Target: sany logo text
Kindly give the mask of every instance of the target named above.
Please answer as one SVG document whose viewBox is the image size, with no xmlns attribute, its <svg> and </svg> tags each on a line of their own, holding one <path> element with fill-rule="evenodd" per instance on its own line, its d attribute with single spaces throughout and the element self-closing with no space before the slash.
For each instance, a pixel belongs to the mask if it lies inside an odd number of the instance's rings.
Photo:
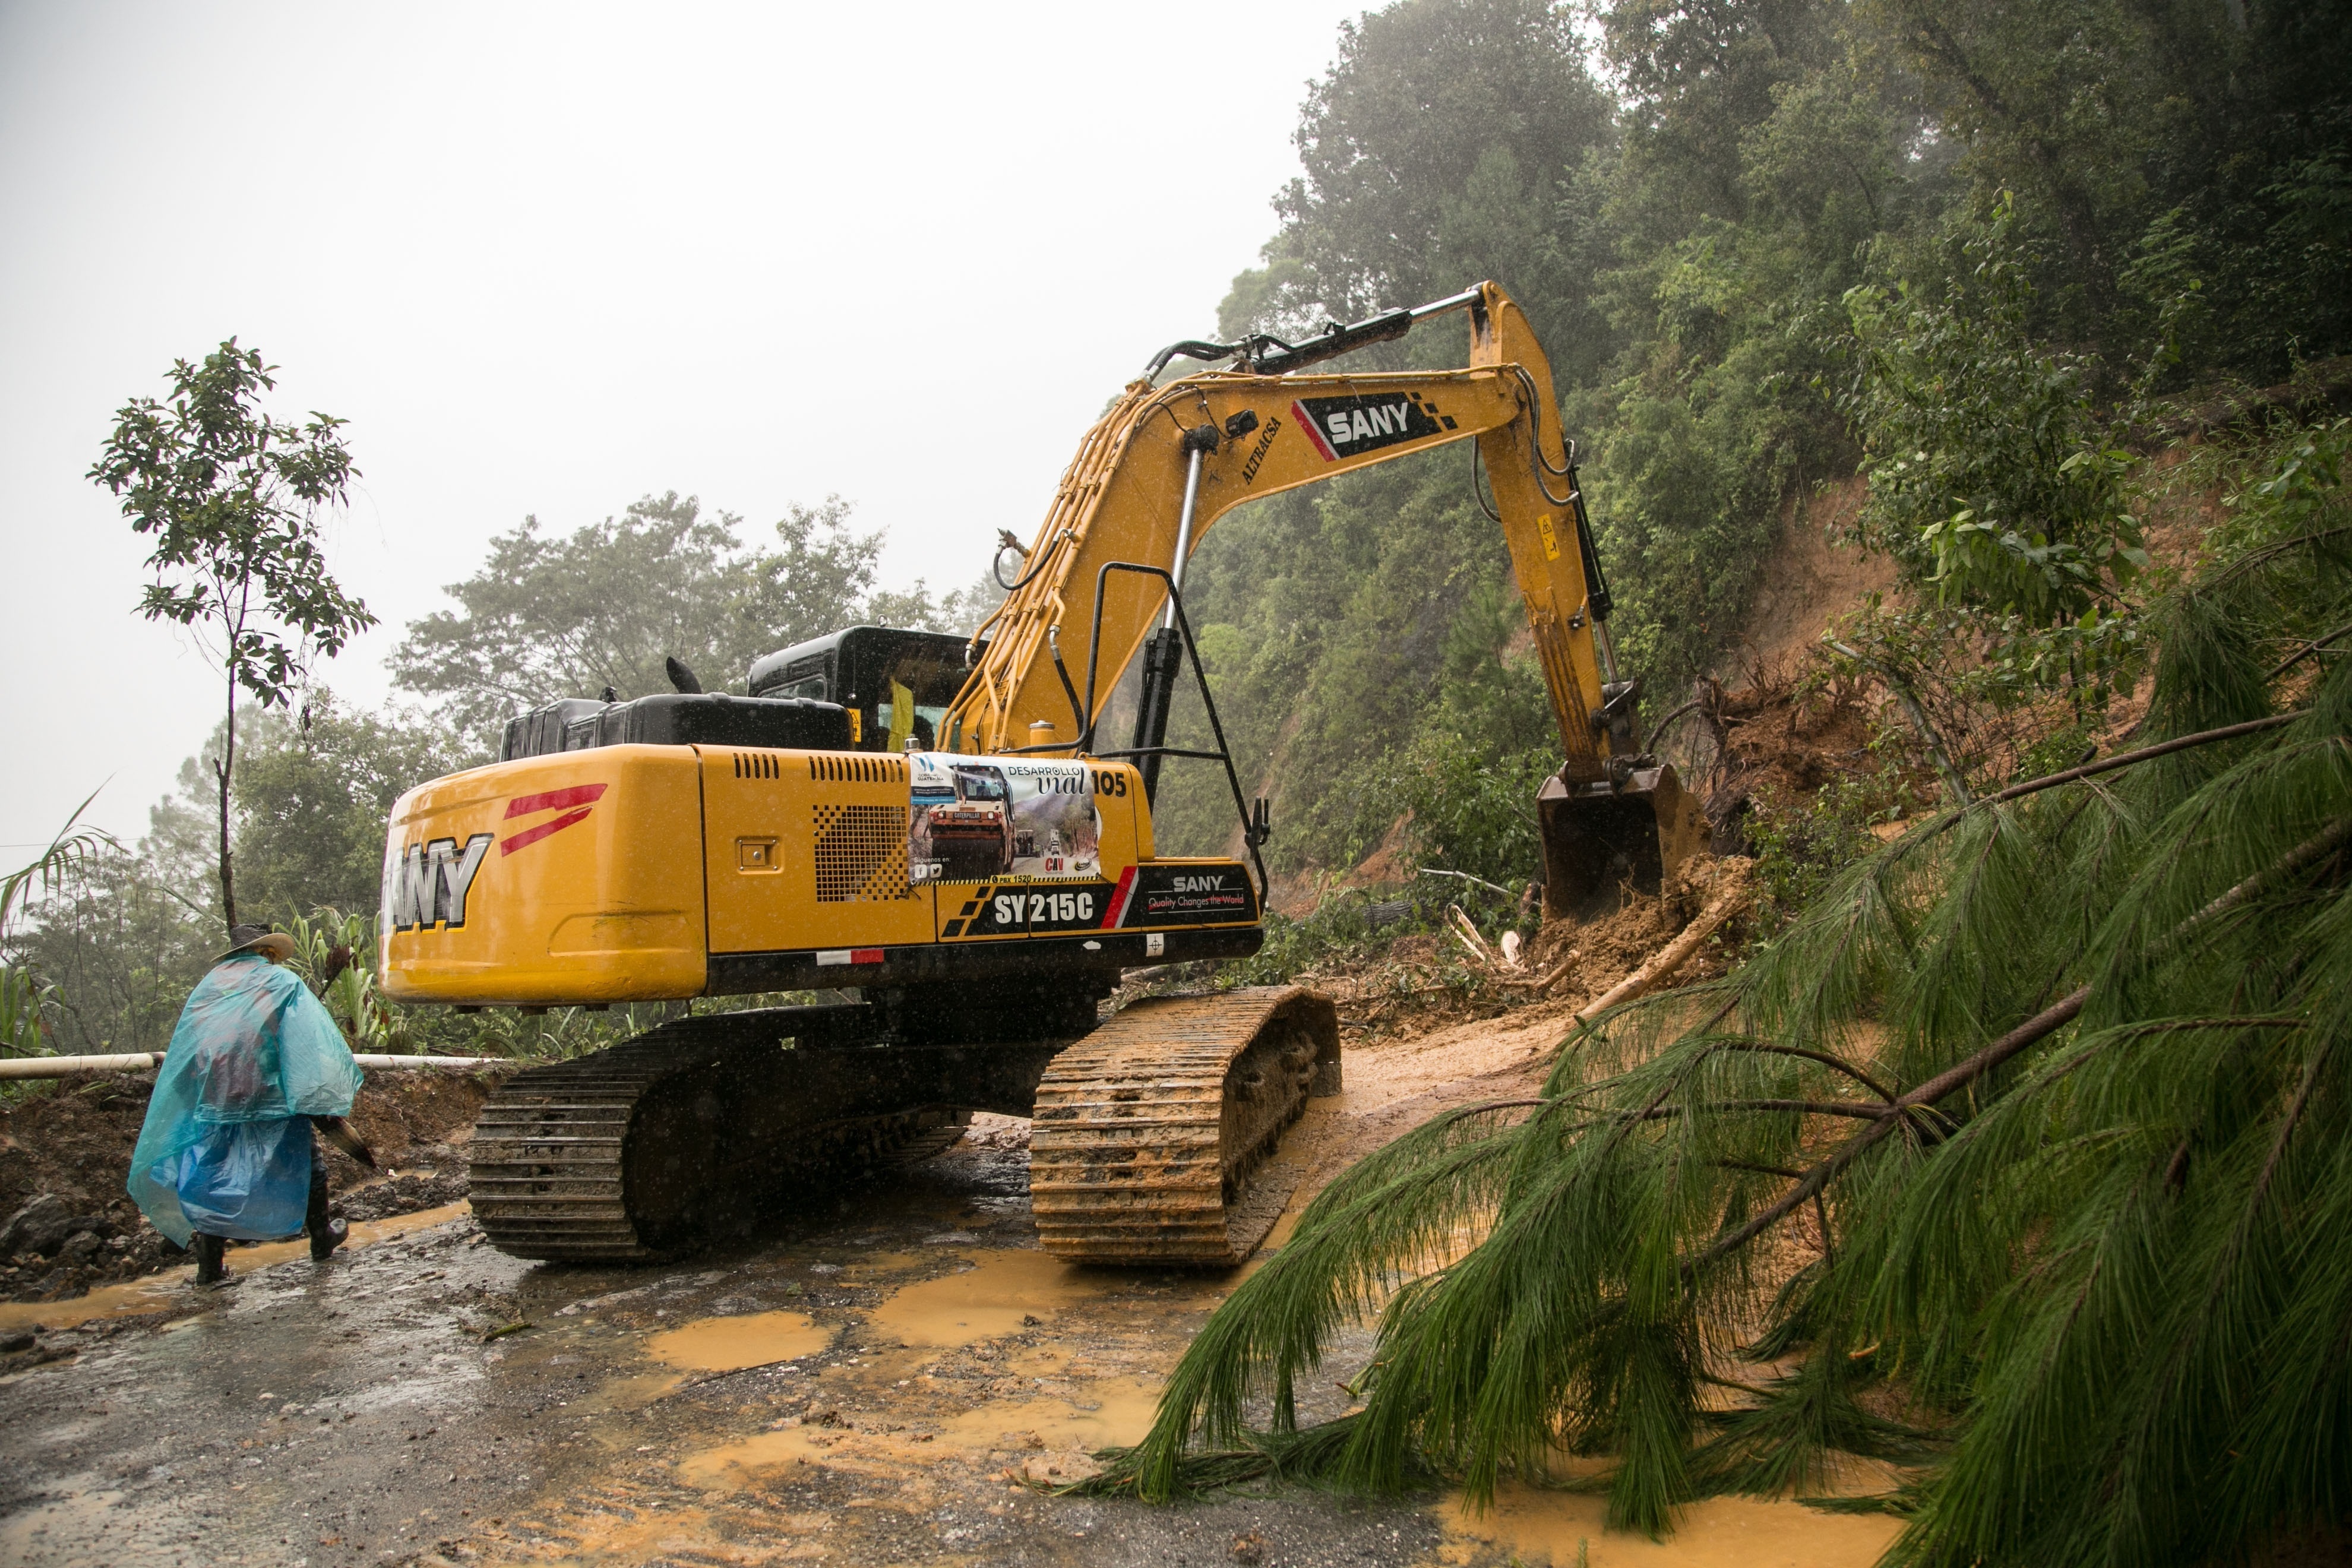
<svg viewBox="0 0 2352 1568">
<path fill-rule="evenodd" d="M 443 924 L 454 929 L 465 925 L 469 891 L 494 839 L 502 858 L 584 820 L 608 786 L 598 783 L 516 797 L 509 802 L 503 816 L 509 820 L 551 811 L 558 815 L 499 839 L 491 832 L 472 835 L 461 848 L 454 837 L 436 839 L 386 857 L 384 903 L 392 930 L 425 929 Z"/>
<path fill-rule="evenodd" d="M 1293 413 L 1319 454 L 1328 462 L 1441 434 L 1455 427 L 1455 420 L 1442 414 L 1417 393 L 1298 399 L 1292 404 Z"/>
<path fill-rule="evenodd" d="M 461 851 L 453 837 L 408 847 L 403 855 L 387 858 L 385 903 L 392 930 L 422 929 L 443 923 L 454 928 L 465 923 L 467 894 L 495 836 L 486 833 L 471 836 Z"/>
</svg>

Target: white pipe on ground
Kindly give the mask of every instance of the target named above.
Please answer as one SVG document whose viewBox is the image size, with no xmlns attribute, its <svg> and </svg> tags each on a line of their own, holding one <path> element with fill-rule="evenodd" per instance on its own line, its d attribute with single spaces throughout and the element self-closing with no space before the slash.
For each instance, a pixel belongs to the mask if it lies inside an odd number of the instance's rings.
<svg viewBox="0 0 2352 1568">
<path fill-rule="evenodd" d="M 0 1058 L 0 1080 L 59 1079 L 116 1072 L 146 1071 L 162 1064 L 163 1053 L 143 1052 L 61 1057 Z M 415 1055 L 356 1054 L 354 1058 L 362 1068 L 376 1069 L 425 1068 L 471 1068 L 508 1062 L 507 1058 Z"/>
</svg>

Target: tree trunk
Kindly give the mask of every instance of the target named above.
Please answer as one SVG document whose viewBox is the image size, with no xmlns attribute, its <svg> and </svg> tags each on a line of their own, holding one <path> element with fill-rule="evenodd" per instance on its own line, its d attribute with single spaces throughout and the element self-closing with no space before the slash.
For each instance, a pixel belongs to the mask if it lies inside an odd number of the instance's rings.
<svg viewBox="0 0 2352 1568">
<path fill-rule="evenodd" d="M 217 786 L 218 814 L 218 873 L 226 926 L 233 928 L 237 922 L 234 889 L 232 855 L 230 837 L 230 789 L 236 743 L 236 683 L 233 670 L 228 684 L 226 731 L 223 754 L 215 763 Z"/>
</svg>

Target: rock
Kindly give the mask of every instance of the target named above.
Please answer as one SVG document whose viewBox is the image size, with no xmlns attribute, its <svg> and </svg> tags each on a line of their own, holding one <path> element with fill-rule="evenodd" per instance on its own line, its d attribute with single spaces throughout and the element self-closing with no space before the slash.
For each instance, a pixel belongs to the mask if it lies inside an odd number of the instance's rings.
<svg viewBox="0 0 2352 1568">
<path fill-rule="evenodd" d="M 72 1234 L 58 1249 L 58 1258 L 62 1264 L 85 1264 L 104 1248 L 104 1245 L 100 1237 L 89 1229 L 80 1229 Z"/>
<path fill-rule="evenodd" d="M 75 1230 L 83 1227 L 82 1218 L 68 1201 L 50 1193 L 37 1195 L 20 1207 L 0 1229 L 0 1257 L 29 1252 L 45 1257 L 56 1251 Z"/>
<path fill-rule="evenodd" d="M 1265 1560 L 1265 1545 L 1262 1537 L 1255 1530 L 1234 1537 L 1230 1549 L 1231 1561 L 1240 1564 L 1252 1565 L 1262 1563 Z"/>
<path fill-rule="evenodd" d="M 25 1330 L 0 1334 L 0 1354 L 11 1354 L 32 1349 L 37 1344 L 37 1336 Z"/>
</svg>

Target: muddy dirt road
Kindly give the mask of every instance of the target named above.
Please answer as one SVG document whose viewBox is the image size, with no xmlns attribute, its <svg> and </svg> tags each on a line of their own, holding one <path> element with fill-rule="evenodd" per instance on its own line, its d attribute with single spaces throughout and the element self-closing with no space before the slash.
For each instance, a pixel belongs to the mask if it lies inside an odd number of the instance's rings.
<svg viewBox="0 0 2352 1568">
<path fill-rule="evenodd" d="M 361 1227 L 362 1243 L 325 1268 L 289 1247 L 233 1252 L 238 1282 L 199 1294 L 176 1273 L 64 1301 L 0 1307 L 0 1342 L 39 1323 L 38 1345 L 0 1377 L 0 1563 L 696 1563 L 1478 1564 L 1501 1563 L 1864 1564 L 1891 1539 L 1893 1521 L 1740 1500 L 1704 1504 L 1668 1544 L 1601 1535 L 1598 1499 L 1557 1493 L 1514 1493 L 1496 1513 L 1471 1521 L 1437 1495 L 1381 1504 L 1296 1493 L 1172 1509 L 1051 1498 L 1030 1488 L 1086 1474 L 1088 1451 L 1141 1435 L 1163 1375 L 1233 1277 L 1070 1269 L 1035 1249 L 1022 1124 L 996 1121 L 920 1170 L 818 1201 L 761 1237 L 679 1266 L 630 1270 L 523 1265 L 483 1245 L 461 1205 Z M 1484 1098 L 1513 1081 L 1558 1024 L 1535 1009 L 1515 1020 L 1349 1056 L 1350 1092 L 1318 1105 L 1286 1154 L 1318 1178 L 1442 1104 Z M 1360 1342 L 1300 1414 L 1336 1414 Z"/>
</svg>

